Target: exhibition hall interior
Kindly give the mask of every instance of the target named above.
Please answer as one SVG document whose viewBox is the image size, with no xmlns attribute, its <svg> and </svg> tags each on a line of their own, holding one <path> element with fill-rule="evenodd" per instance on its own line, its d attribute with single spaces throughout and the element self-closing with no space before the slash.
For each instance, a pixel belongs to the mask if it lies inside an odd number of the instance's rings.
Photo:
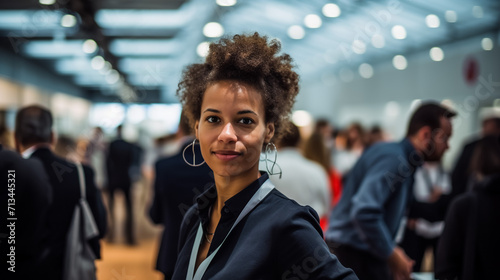
<svg viewBox="0 0 500 280">
<path fill-rule="evenodd" d="M 408 201 L 423 200 L 433 214 L 435 204 L 450 196 L 440 217 L 411 216 L 413 206 L 409 201 L 397 222 L 400 229 L 392 242 L 412 260 L 411 279 L 453 279 L 437 277 L 440 243 L 444 237 L 454 198 L 475 191 L 471 179 L 454 177 L 473 169 L 461 166 L 467 144 L 500 134 L 500 2 L 495 0 L 223 0 L 17 0 L 0 2 L 0 142 L 2 149 L 27 157 L 27 144 L 21 141 L 23 117 L 17 116 L 22 109 L 33 105 L 51 113 L 53 137 L 48 146 L 52 153 L 72 164 L 81 163 L 93 173 L 93 186 L 102 205 L 105 233 L 99 237 L 100 257 L 95 262 L 96 279 L 178 279 L 163 267 L 162 247 L 178 248 L 178 243 L 165 240 L 168 231 L 179 235 L 179 228 L 154 216 L 154 207 L 165 209 L 170 201 L 159 198 L 160 173 L 177 172 L 161 168 L 160 160 L 187 153 L 183 141 L 194 136 L 182 132 L 183 108 L 179 95 L 186 86 L 179 85 L 191 64 L 204 64 L 221 39 L 233 40 L 236 34 L 252 36 L 256 32 L 281 47 L 279 54 L 289 54 L 294 71 L 298 74 L 298 93 L 289 115 L 294 127 L 298 128 L 300 141 L 294 148 L 309 161 L 315 161 L 308 148 L 322 146 L 325 160 L 315 162 L 328 177 L 325 209 L 319 210 L 311 203 L 301 202 L 311 189 L 303 188 L 297 199 L 276 185 L 281 192 L 301 205 L 310 205 L 319 215 L 318 223 L 323 239 L 343 243 L 344 239 L 335 239 L 336 206 L 344 207 L 354 181 L 370 151 L 385 143 L 400 143 L 408 138 L 409 123 L 417 109 L 430 102 L 453 113 L 450 132 L 442 155 L 410 170 L 403 178 L 413 177 Z M 132 159 L 123 176 L 129 176 L 127 187 L 113 185 L 110 170 L 124 161 L 126 149 L 121 146 L 114 164 L 112 143 L 117 139 L 132 146 Z M 267 148 L 261 154 L 260 170 L 266 170 L 273 178 L 275 164 L 282 168 L 283 182 L 288 182 L 284 148 L 277 143 L 270 157 Z M 432 188 L 420 191 L 419 170 L 424 170 L 423 184 Z M 179 213 L 185 214 L 190 205 L 173 205 Z M 456 181 L 464 184 L 463 193 L 459 193 Z M 315 135 L 320 135 L 319 143 L 310 144 Z M 166 188 L 170 179 L 165 175 L 164 183 Z M 498 191 L 489 198 L 498 200 Z M 469 155 L 470 162 L 480 156 Z M 193 193 L 190 202 L 197 201 Z"/>
</svg>

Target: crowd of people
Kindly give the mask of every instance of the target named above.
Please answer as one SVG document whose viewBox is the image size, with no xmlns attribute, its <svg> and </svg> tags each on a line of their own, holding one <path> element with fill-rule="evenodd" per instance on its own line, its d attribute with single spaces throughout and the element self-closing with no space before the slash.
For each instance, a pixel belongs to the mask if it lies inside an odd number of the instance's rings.
<svg viewBox="0 0 500 280">
<path fill-rule="evenodd" d="M 452 109 L 433 101 L 424 102 L 410 115 L 405 136 L 397 141 L 390 141 L 378 125 L 368 130 L 355 121 L 345 129 L 336 128 L 326 119 L 317 119 L 310 133 L 288 120 L 299 88 L 299 78 L 288 55 L 279 53 L 280 43 L 256 33 L 252 35 L 237 35 L 212 44 L 205 62 L 188 66 L 180 81 L 178 93 L 183 109 L 177 134 L 159 139 L 152 186 L 154 195 L 146 210 L 153 223 L 164 226 L 155 267 L 168 279 L 411 279 L 412 272 L 422 272 L 425 252 L 432 248 L 434 278 L 439 279 L 493 279 L 500 249 L 500 208 L 500 116 L 491 116 L 483 119 L 481 135 L 465 146 L 451 173 L 443 169 L 442 160 L 453 132 L 453 118 L 457 115 Z M 131 194 L 132 184 L 141 177 L 145 151 L 138 145 L 124 140 L 121 125 L 111 141 L 106 141 L 102 129 L 96 128 L 84 144 L 67 137 L 55 137 L 51 112 L 43 107 L 33 104 L 17 111 L 14 135 L 15 152 L 0 145 L 0 170 L 4 175 L 15 170 L 16 237 L 15 256 L 15 273 L 8 270 L 9 248 L 1 239 L 3 264 L 2 279 L 95 279 L 95 267 L 92 262 L 101 257 L 100 242 L 106 236 L 111 243 L 115 239 L 114 192 L 123 191 L 126 206 L 125 241 L 129 246 L 137 244 Z M 3 188 L 0 193 L 2 201 L 7 201 L 14 189 Z M 84 239 L 71 239 L 72 233 L 85 230 Z M 106 192 L 109 199 L 106 208 L 101 192 Z M 7 221 L 7 211 L 1 211 L 0 220 Z M 82 220 L 84 230 L 78 227 L 75 216 Z M 83 259 L 77 263 L 72 256 Z"/>
</svg>

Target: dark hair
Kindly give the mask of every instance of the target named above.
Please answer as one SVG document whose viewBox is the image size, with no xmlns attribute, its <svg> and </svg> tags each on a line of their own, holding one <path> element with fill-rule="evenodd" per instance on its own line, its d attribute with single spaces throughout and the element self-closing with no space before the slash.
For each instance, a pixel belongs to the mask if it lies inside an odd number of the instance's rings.
<svg viewBox="0 0 500 280">
<path fill-rule="evenodd" d="M 190 125 L 189 121 L 184 112 L 185 111 L 181 112 L 179 123 L 179 130 L 185 135 L 190 135 L 192 132 L 192 128 Z"/>
<path fill-rule="evenodd" d="M 357 122 L 352 122 L 349 126 L 346 131 L 347 140 L 346 147 L 349 151 L 350 150 L 352 149 L 355 143 L 355 140 L 360 140 L 363 146 L 365 146 L 367 141 L 366 140 L 366 133 L 364 128 L 361 123 Z M 352 139 L 350 136 L 350 131 L 353 130 L 357 132 L 359 136 L 359 139 Z"/>
<path fill-rule="evenodd" d="M 318 131 L 314 131 L 310 136 L 305 143 L 303 151 L 305 157 L 310 160 L 314 161 L 321 165 L 328 174 L 330 169 L 331 164 L 330 161 L 330 157 L 326 148 L 323 137 Z"/>
<path fill-rule="evenodd" d="M 262 94 L 266 122 L 273 122 L 275 126 L 275 138 L 278 139 L 287 121 L 299 89 L 299 75 L 293 70 L 292 59 L 288 54 L 277 55 L 281 48 L 279 40 L 270 40 L 265 36 L 255 33 L 251 35 L 235 35 L 231 38 L 224 38 L 217 42 L 210 44 L 208 56 L 203 64 L 191 64 L 184 70 L 182 78 L 178 86 L 177 94 L 181 102 L 192 127 L 201 116 L 201 105 L 205 91 L 210 85 L 223 80 L 234 80 L 243 82 L 253 87 Z"/>
<path fill-rule="evenodd" d="M 24 146 L 37 144 L 40 143 L 49 143 L 51 142 L 53 119 L 52 115 L 48 109 L 37 105 L 32 105 L 21 109 L 17 112 L 15 128 L 15 137 Z"/>
<path fill-rule="evenodd" d="M 474 150 L 470 165 L 470 169 L 473 174 L 480 174 L 486 176 L 496 174 L 500 174 L 500 137 L 491 135 L 484 137 L 478 141 Z"/>
<path fill-rule="evenodd" d="M 410 119 L 407 132 L 407 136 L 412 136 L 419 131 L 422 127 L 429 126 L 432 131 L 441 127 L 440 119 L 443 117 L 449 119 L 457 115 L 456 113 L 437 103 L 433 102 L 426 102 L 416 109 Z"/>
<path fill-rule="evenodd" d="M 297 126 L 294 124 L 290 122 L 288 125 L 288 131 L 284 133 L 283 134 L 280 140 L 278 145 L 280 148 L 287 147 L 297 147 L 300 141 L 300 132 Z"/>
<path fill-rule="evenodd" d="M 76 152 L 77 148 L 77 144 L 75 140 L 69 136 L 63 135 L 62 135 L 58 137 L 58 138 L 54 148 L 54 153 L 59 156 L 65 158 L 69 155 L 68 154 Z"/>
<path fill-rule="evenodd" d="M 485 124 L 483 123 L 489 122 L 493 122 L 499 129 L 500 127 L 500 117 L 494 116 L 492 117 L 490 117 L 483 119 L 482 123 Z"/>
<path fill-rule="evenodd" d="M 316 121 L 315 128 L 314 130 L 317 131 L 321 130 L 322 128 L 330 126 L 329 121 L 326 119 L 321 118 Z"/>
</svg>

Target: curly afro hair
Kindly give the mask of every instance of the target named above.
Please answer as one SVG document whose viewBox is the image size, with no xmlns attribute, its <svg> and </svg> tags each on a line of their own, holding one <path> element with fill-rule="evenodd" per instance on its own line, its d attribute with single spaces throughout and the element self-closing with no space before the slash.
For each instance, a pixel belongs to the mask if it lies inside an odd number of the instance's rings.
<svg viewBox="0 0 500 280">
<path fill-rule="evenodd" d="M 275 123 L 275 140 L 279 139 L 284 130 L 289 130 L 286 126 L 296 96 L 299 90 L 299 75 L 293 70 L 292 59 L 288 54 L 277 55 L 281 48 L 280 42 L 276 40 L 270 40 L 265 36 L 260 36 L 257 32 L 252 35 L 235 35 L 231 38 L 224 38 L 219 41 L 210 45 L 208 54 L 204 64 L 192 64 L 185 69 L 178 87 L 177 93 L 192 127 L 200 117 L 203 95 L 208 87 L 221 80 L 234 80 L 246 83 L 258 90 L 262 95 L 264 103 L 265 121 Z"/>
</svg>

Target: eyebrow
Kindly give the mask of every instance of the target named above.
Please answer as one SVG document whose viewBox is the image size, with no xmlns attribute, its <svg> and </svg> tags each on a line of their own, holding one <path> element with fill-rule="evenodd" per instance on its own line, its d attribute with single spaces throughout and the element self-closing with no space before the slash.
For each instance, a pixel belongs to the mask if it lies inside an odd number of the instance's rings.
<svg viewBox="0 0 500 280">
<path fill-rule="evenodd" d="M 251 110 L 241 110 L 243 111 L 238 111 L 237 113 L 238 115 L 245 114 L 252 114 L 256 115 L 258 114 Z M 209 108 L 207 109 L 202 113 L 208 112 L 219 113 L 221 113 L 221 111 L 214 109 Z"/>
</svg>

